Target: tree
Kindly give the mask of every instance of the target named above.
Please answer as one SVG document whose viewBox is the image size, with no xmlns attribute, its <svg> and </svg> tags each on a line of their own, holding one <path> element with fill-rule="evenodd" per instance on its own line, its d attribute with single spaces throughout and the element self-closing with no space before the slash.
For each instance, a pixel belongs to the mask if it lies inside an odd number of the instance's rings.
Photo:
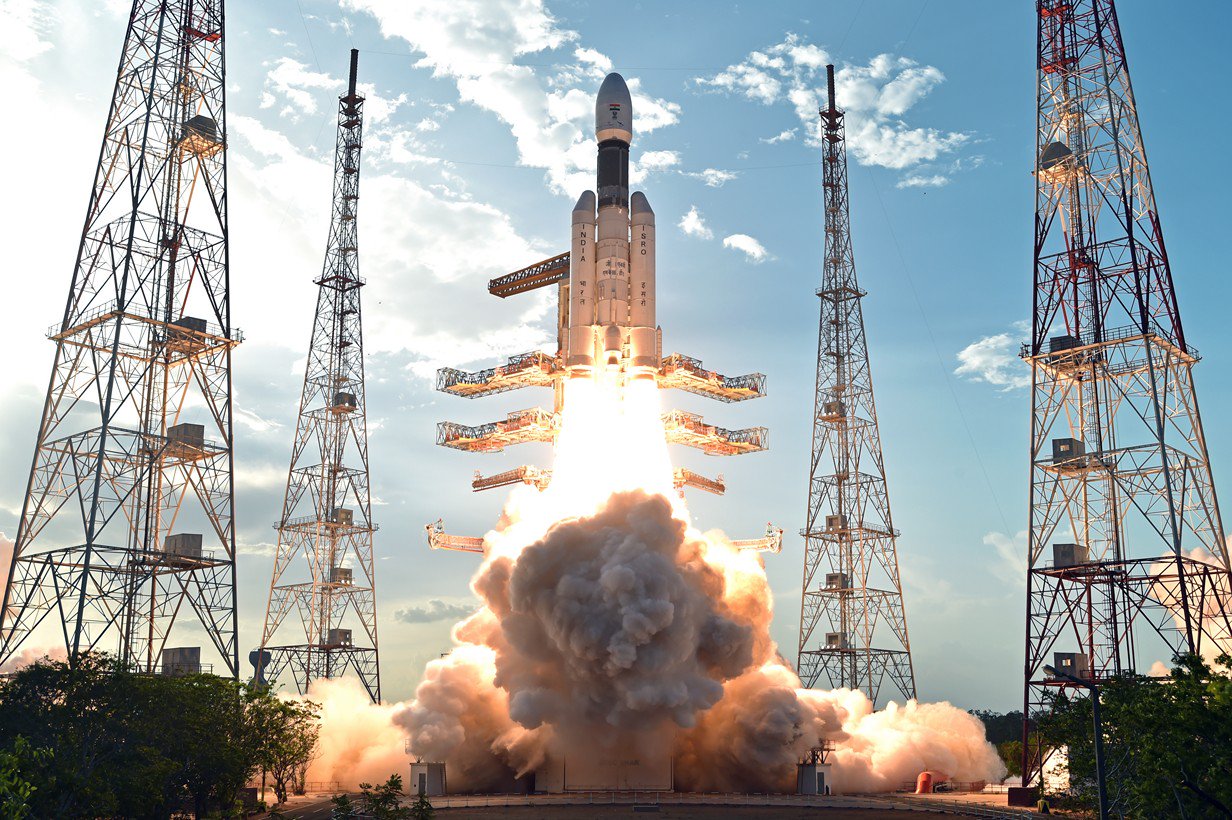
<svg viewBox="0 0 1232 820">
<path fill-rule="evenodd" d="M 995 746 L 999 746 L 1003 743 L 1010 741 L 1021 741 L 1023 716 L 1021 711 L 1013 711 L 1006 713 L 1001 713 L 985 710 L 970 710 L 969 713 L 980 719 L 985 728 L 986 739 Z"/>
<path fill-rule="evenodd" d="M 1006 767 L 1007 776 L 1021 777 L 1022 773 L 1022 743 L 1019 739 L 1000 742 L 996 747 L 999 755 Z"/>
<path fill-rule="evenodd" d="M 1136 675 L 1123 675 L 1100 684 L 1107 789 L 1116 813 L 1142 817 L 1232 817 L 1232 659 L 1225 655 L 1219 659 L 1215 670 L 1195 656 L 1179 657 L 1168 682 Z M 1070 791 L 1063 797 L 1080 807 L 1091 808 L 1097 803 L 1090 696 L 1072 696 L 1058 695 L 1040 729 L 1049 745 L 1069 748 Z"/>
<path fill-rule="evenodd" d="M 37 788 L 23 773 L 23 769 L 28 769 L 31 763 L 49 756 L 49 749 L 33 749 L 25 738 L 19 736 L 14 739 L 12 751 L 0 752 L 0 816 L 6 820 L 22 820 L 30 816 L 31 810 L 30 802 Z"/>
<path fill-rule="evenodd" d="M 69 663 L 45 661 L 27 666 L 0 684 L 0 800 L 4 799 L 5 764 L 16 760 L 15 783 L 34 817 L 90 817 L 164 818 L 190 805 L 198 817 L 214 811 L 231 811 L 241 788 L 263 762 L 289 753 L 286 747 L 316 741 L 316 713 L 313 707 L 284 704 L 267 691 L 211 675 L 174 677 L 133 673 L 108 656 L 86 652 Z M 46 754 L 24 755 L 22 744 L 47 750 Z M 267 739 L 271 734 L 280 740 L 272 749 Z"/>
<path fill-rule="evenodd" d="M 274 780 L 275 797 L 279 803 L 285 803 L 296 777 L 301 776 L 316 751 L 319 735 L 319 705 L 309 701 L 286 701 L 267 695 L 254 705 L 257 715 L 261 763 Z"/>
<path fill-rule="evenodd" d="M 414 820 L 431 820 L 434 816 L 434 809 L 426 794 L 422 793 L 418 794 L 416 801 L 410 808 L 410 817 Z"/>
<path fill-rule="evenodd" d="M 1007 770 L 1007 776 L 1021 776 L 1021 765 L 1023 716 L 1021 711 L 1012 711 L 1004 714 L 986 710 L 970 710 L 969 713 L 979 718 L 984 725 L 986 738 L 988 742 L 994 745 Z"/>
<path fill-rule="evenodd" d="M 363 812 L 376 820 L 405 820 L 412 817 L 411 809 L 401 805 L 401 799 L 404 794 L 402 777 L 393 773 L 386 782 L 376 786 L 366 783 L 360 783 Z"/>
<path fill-rule="evenodd" d="M 351 820 L 358 817 L 357 811 L 349 795 L 341 794 L 332 798 L 333 807 L 331 811 L 331 820 Z"/>
</svg>

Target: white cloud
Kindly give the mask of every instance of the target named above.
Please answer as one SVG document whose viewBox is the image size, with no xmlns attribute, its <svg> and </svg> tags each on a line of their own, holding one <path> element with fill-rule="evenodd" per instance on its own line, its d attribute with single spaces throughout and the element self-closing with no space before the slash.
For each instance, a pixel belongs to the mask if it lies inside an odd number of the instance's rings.
<svg viewBox="0 0 1232 820">
<path fill-rule="evenodd" d="M 579 62 L 587 65 L 594 70 L 605 74 L 610 72 L 612 67 L 612 62 L 610 58 L 594 49 L 578 47 L 574 52 L 575 57 Z"/>
<path fill-rule="evenodd" d="M 992 574 L 1004 582 L 1016 586 L 1025 586 L 1027 569 L 1027 531 L 1017 532 L 1013 537 L 999 532 L 989 532 L 982 539 L 984 544 L 991 547 L 995 550 L 998 560 L 989 567 Z"/>
<path fill-rule="evenodd" d="M 1029 369 L 1017 355 L 1018 339 L 1012 334 L 1008 332 L 984 337 L 969 345 L 956 355 L 960 366 L 953 372 L 972 381 L 989 383 L 1005 391 L 1030 386 Z"/>
<path fill-rule="evenodd" d="M 702 215 L 694 204 L 690 209 L 681 219 L 678 225 L 682 232 L 686 235 L 708 240 L 713 238 L 713 232 L 706 224 Z"/>
<path fill-rule="evenodd" d="M 680 158 L 678 152 L 670 150 L 657 150 L 642 153 L 638 161 L 638 165 L 645 170 L 662 170 L 679 164 Z"/>
<path fill-rule="evenodd" d="M 836 88 L 841 106 L 845 111 L 848 143 L 853 156 L 861 163 L 899 170 L 937 159 L 941 155 L 952 151 L 969 141 L 966 134 L 909 125 L 902 117 L 946 78 L 935 66 L 921 66 L 911 59 L 882 53 L 863 65 L 848 65 L 836 70 Z M 822 49 L 807 43 L 797 34 L 787 34 L 783 41 L 763 51 L 753 51 L 743 60 L 710 77 L 694 78 L 697 85 L 744 96 L 764 105 L 786 102 L 793 108 L 811 144 L 817 144 L 818 127 L 817 112 L 825 100 L 825 66 L 830 58 Z"/>
<path fill-rule="evenodd" d="M 711 168 L 707 168 L 700 172 L 694 172 L 684 174 L 693 178 L 701 179 L 708 187 L 721 187 L 727 182 L 737 178 L 738 173 L 727 170 Z"/>
<path fill-rule="evenodd" d="M 928 175 L 910 174 L 903 177 L 897 182 L 896 187 L 901 189 L 905 188 L 922 187 L 941 187 L 949 183 L 949 178 L 942 175 Z"/>
<path fill-rule="evenodd" d="M 749 260 L 755 263 L 760 263 L 770 257 L 763 245 L 757 239 L 745 234 L 733 234 L 723 238 L 723 246 L 744 253 Z"/>
<path fill-rule="evenodd" d="M 579 44 L 579 33 L 561 27 L 541 0 L 494 0 L 481 4 L 442 0 L 407 3 L 400 0 L 343 0 L 344 8 L 369 14 L 376 19 L 384 37 L 404 39 L 421 57 L 415 65 L 433 70 L 434 76 L 453 80 L 461 100 L 494 114 L 510 128 L 522 165 L 545 169 L 552 190 L 574 196 L 593 182 L 593 96 L 601 79 L 611 67 L 610 57 Z M 638 80 L 629 81 L 635 115 L 635 128 L 640 135 L 678 122 L 680 105 L 641 93 Z M 573 45 L 568 66 L 544 69 L 517 63 L 529 55 L 555 51 Z"/>
<path fill-rule="evenodd" d="M 33 0 L 5 0 L 0 6 L 0 56 L 17 63 L 30 60 L 51 49 L 53 45 L 43 37 L 56 23 L 50 4 Z"/>
<path fill-rule="evenodd" d="M 785 129 L 775 136 L 767 138 L 759 138 L 759 142 L 767 144 L 774 144 L 793 140 L 797 132 L 795 127 L 790 129 Z"/>
<path fill-rule="evenodd" d="M 287 103 L 282 112 L 295 119 L 302 115 L 316 114 L 319 109 L 317 102 L 317 93 L 327 89 L 337 94 L 343 83 L 327 74 L 313 71 L 305 64 L 289 57 L 281 57 L 274 62 L 266 77 L 266 88 Z"/>
<path fill-rule="evenodd" d="M 553 302 L 547 291 L 522 298 L 515 313 L 507 303 L 488 298 L 482 284 L 508 267 L 541 259 L 551 250 L 528 242 L 517 233 L 508 215 L 493 206 L 457 195 L 445 187 L 431 187 L 389 172 L 366 171 L 361 186 L 363 194 L 358 218 L 363 226 L 360 265 L 369 283 L 363 298 L 380 300 L 382 308 L 365 316 L 366 353 L 400 353 L 413 374 L 430 379 L 439 365 L 456 366 L 539 348 L 550 342 L 543 321 Z M 231 164 L 234 201 L 244 204 L 232 221 L 233 250 L 255 268 L 317 270 L 327 232 L 332 158 L 315 158 L 297 149 L 285 135 L 251 118 L 236 115 L 231 118 L 232 131 L 250 150 L 233 152 Z M 250 311 L 236 317 L 237 324 L 260 326 L 263 337 L 285 339 L 296 351 L 302 342 L 303 318 L 311 314 L 311 287 L 290 292 L 276 277 L 245 277 L 234 282 L 236 311 Z M 288 307 L 272 315 L 260 307 L 271 303 Z M 266 237 L 277 234 L 283 240 L 272 247 Z M 467 245 L 467 254 L 458 256 L 459 244 Z"/>
</svg>

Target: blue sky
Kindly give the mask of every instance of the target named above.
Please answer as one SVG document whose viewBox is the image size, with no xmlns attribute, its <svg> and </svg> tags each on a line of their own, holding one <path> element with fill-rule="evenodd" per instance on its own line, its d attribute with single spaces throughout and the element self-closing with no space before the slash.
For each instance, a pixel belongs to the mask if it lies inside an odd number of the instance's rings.
<svg viewBox="0 0 1232 820">
<path fill-rule="evenodd" d="M 553 302 L 547 293 L 497 301 L 484 290 L 488 278 L 565 250 L 571 202 L 592 182 L 593 145 L 587 128 L 594 92 L 608 67 L 624 73 L 635 94 L 634 180 L 656 208 L 659 226 L 659 310 L 665 349 L 687 353 L 726 373 L 765 372 L 769 397 L 730 407 L 670 394 L 665 400 L 728 427 L 770 426 L 772 451 L 722 462 L 678 452 L 679 463 L 728 479 L 727 497 L 691 496 L 697 524 L 747 538 L 771 520 L 792 534 L 766 565 L 776 596 L 775 636 L 790 659 L 795 653 L 806 482 L 822 239 L 817 152 L 809 137 L 826 59 L 836 63 L 850 128 L 852 226 L 866 319 L 920 695 L 969 707 L 1013 708 L 1020 700 L 1028 399 L 1015 355 L 1029 311 L 1034 132 L 1034 3 L 886 0 L 719 4 L 691 2 L 602 4 L 575 0 L 271 0 L 230 4 L 228 49 L 233 306 L 247 339 L 235 356 L 241 647 L 258 642 L 274 538 L 328 217 L 334 100 L 343 87 L 348 48 L 361 48 L 360 81 L 369 98 L 360 233 L 367 339 L 384 687 L 387 697 L 408 697 L 426 660 L 449 648 L 447 615 L 468 604 L 471 557 L 427 550 L 421 526 L 443 515 L 452 532 L 482 534 L 499 513 L 500 494 L 471 495 L 470 474 L 548 458 L 545 448 L 479 457 L 433 447 L 437 420 L 485 421 L 549 398 L 524 392 L 473 403 L 431 392 L 437 366 L 481 367 L 548 343 Z M 9 93 L 11 117 L 0 136 L 5 158 L 3 239 L 9 311 L 0 329 L 8 399 L 0 407 L 0 531 L 14 535 L 53 345 L 42 336 L 62 308 L 127 12 L 122 0 L 5 0 L 0 6 L 0 83 Z M 1216 480 L 1232 475 L 1232 437 L 1223 423 L 1232 400 L 1232 343 L 1221 329 L 1232 292 L 1220 254 L 1229 166 L 1209 144 L 1232 127 L 1223 89 L 1211 93 L 1232 8 L 1212 1 L 1187 4 L 1185 16 L 1141 0 L 1119 5 L 1152 172 L 1188 335 L 1207 358 L 1196 372 Z"/>
</svg>

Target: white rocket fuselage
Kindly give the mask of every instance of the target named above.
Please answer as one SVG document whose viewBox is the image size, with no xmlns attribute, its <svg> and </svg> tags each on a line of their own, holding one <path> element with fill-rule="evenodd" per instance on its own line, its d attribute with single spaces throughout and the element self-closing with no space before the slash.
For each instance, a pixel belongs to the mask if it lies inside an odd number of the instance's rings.
<svg viewBox="0 0 1232 820">
<path fill-rule="evenodd" d="M 645 195 L 637 191 L 630 199 L 628 184 L 628 156 L 632 135 L 632 109 L 629 91 L 621 75 L 612 73 L 603 82 L 596 101 L 596 136 L 598 144 L 597 193 L 584 191 L 573 211 L 570 276 L 570 298 L 567 369 L 571 377 L 589 377 L 596 368 L 621 371 L 629 378 L 653 378 L 660 365 L 655 319 L 655 219 Z"/>
</svg>

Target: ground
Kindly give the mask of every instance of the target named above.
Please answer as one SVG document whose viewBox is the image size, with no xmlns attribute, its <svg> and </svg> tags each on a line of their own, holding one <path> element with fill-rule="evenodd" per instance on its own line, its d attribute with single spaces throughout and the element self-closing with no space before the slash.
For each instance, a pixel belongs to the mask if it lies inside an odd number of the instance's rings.
<svg viewBox="0 0 1232 820">
<path fill-rule="evenodd" d="M 903 811 L 912 811 L 912 817 L 935 818 L 958 815 L 992 817 L 1029 817 L 1033 812 L 1007 809 L 1004 795 L 953 795 L 808 798 L 789 796 L 739 795 L 651 795 L 642 803 L 634 803 L 631 795 L 621 795 L 620 805 L 578 804 L 587 798 L 597 803 L 609 801 L 612 795 L 596 794 L 590 796 L 572 795 L 573 804 L 566 804 L 564 795 L 526 797 L 510 796 L 453 796 L 433 799 L 438 819 L 445 820 L 582 820 L 613 818 L 655 818 L 662 820 L 802 820 L 824 814 L 825 820 L 878 820 L 904 817 Z M 299 820 L 329 820 L 332 804 L 327 796 L 308 796 L 294 799 L 282 811 L 282 816 Z M 683 798 L 692 801 L 684 806 L 673 803 Z M 476 802 L 487 805 L 467 805 Z"/>
<path fill-rule="evenodd" d="M 903 820 L 903 812 L 891 809 L 821 809 L 814 807 L 763 806 L 759 807 L 715 806 L 663 806 L 652 812 L 636 812 L 633 806 L 558 806 L 549 808 L 537 807 L 452 809 L 438 812 L 442 820 L 537 820 L 590 820 L 594 818 L 656 818 L 660 820 L 796 820 L 813 819 L 824 813 L 825 820 Z M 942 813 L 913 813 L 911 817 L 942 818 Z"/>
</svg>

